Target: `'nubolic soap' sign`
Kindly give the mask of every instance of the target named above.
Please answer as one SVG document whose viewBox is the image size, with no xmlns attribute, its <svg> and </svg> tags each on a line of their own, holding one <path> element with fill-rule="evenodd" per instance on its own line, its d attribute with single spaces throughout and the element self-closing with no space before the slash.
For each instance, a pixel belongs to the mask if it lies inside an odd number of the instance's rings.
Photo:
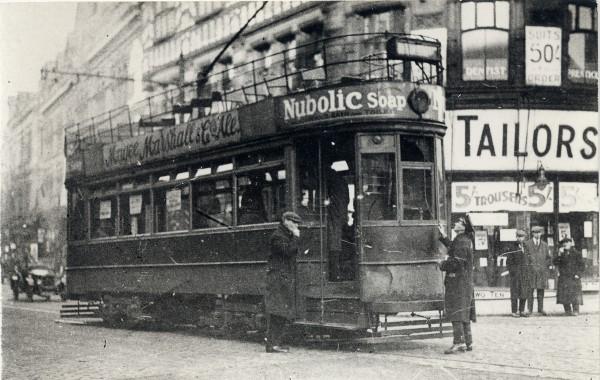
<svg viewBox="0 0 600 380">
<path fill-rule="evenodd" d="M 241 132 L 237 111 L 232 111 L 200 119 L 184 124 L 173 127 L 168 127 L 152 133 L 117 142 L 103 147 L 103 170 L 109 170 L 132 165 L 137 165 L 186 153 L 200 151 L 208 148 L 239 141 Z"/>
<path fill-rule="evenodd" d="M 430 85 L 417 86 L 428 94 L 430 102 L 429 109 L 422 115 L 417 114 L 409 107 L 407 99 L 410 93 L 417 87 L 414 83 L 398 82 L 382 82 L 361 85 L 340 87 L 324 90 L 312 91 L 293 96 L 282 97 L 276 105 L 279 122 L 286 126 L 294 126 L 316 121 L 320 121 L 350 117 L 368 116 L 371 120 L 376 115 L 389 116 L 406 119 L 423 119 L 443 122 L 445 108 L 443 91 L 440 86 Z"/>
</svg>

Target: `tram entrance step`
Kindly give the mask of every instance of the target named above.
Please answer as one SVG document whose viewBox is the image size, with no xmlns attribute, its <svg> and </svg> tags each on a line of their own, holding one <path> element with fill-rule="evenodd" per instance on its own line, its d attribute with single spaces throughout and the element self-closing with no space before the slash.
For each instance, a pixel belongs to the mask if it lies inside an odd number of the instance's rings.
<svg viewBox="0 0 600 380">
<path fill-rule="evenodd" d="M 362 329 L 355 324 L 337 323 L 329 323 L 331 322 L 320 323 L 315 321 L 301 320 L 296 320 L 293 324 L 298 325 L 312 327 L 319 327 L 337 329 L 349 331 L 358 331 Z"/>
<path fill-rule="evenodd" d="M 100 318 L 99 309 L 99 303 L 95 302 L 87 302 L 75 301 L 77 302 L 63 304 L 61 305 L 60 314 L 60 319 L 73 318 Z"/>
</svg>

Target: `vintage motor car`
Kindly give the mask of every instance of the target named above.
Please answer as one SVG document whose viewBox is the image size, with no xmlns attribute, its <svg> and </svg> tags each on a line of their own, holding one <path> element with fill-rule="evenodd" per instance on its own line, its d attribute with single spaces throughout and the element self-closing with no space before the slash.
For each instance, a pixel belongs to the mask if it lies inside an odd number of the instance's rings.
<svg viewBox="0 0 600 380">
<path fill-rule="evenodd" d="M 37 295 L 49 300 L 52 294 L 60 295 L 61 299 L 65 300 L 65 285 L 64 276 L 57 276 L 52 269 L 44 265 L 32 265 L 24 272 L 14 271 L 11 275 L 11 288 L 13 292 L 14 300 L 18 300 L 19 294 L 24 292 L 27 296 L 28 300 L 33 301 L 33 295 Z"/>
</svg>

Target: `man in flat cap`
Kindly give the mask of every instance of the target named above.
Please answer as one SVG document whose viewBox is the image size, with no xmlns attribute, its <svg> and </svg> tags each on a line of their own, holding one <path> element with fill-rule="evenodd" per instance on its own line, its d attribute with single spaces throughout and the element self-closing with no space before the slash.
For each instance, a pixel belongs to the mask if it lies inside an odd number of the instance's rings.
<svg viewBox="0 0 600 380">
<path fill-rule="evenodd" d="M 551 264 L 551 258 L 547 244 L 540 239 L 545 229 L 540 226 L 534 226 L 531 228 L 532 234 L 532 238 L 525 242 L 525 252 L 528 262 L 528 271 L 531 289 L 528 298 L 528 308 L 530 315 L 533 311 L 533 289 L 536 289 L 538 305 L 538 313 L 542 315 L 547 315 L 543 308 L 544 300 L 544 291 L 547 286 L 548 274 L 548 269 Z"/>
<path fill-rule="evenodd" d="M 527 265 L 526 258 L 524 251 L 524 243 L 527 233 L 521 229 L 517 229 L 516 234 L 517 239 L 516 243 L 512 245 L 507 255 L 507 265 L 510 277 L 510 286 L 511 312 L 513 317 L 528 316 L 525 312 L 525 306 L 526 300 L 531 292 L 529 282 L 526 265 Z"/>
<path fill-rule="evenodd" d="M 265 300 L 265 305 L 267 316 L 267 322 L 266 351 L 270 353 L 284 353 L 290 350 L 281 345 L 288 321 L 295 317 L 295 286 L 296 258 L 298 251 L 298 243 L 300 232 L 298 227 L 302 220 L 296 213 L 289 211 L 283 213 L 280 224 L 270 238 L 270 255 L 268 259 L 268 265 Z"/>
</svg>

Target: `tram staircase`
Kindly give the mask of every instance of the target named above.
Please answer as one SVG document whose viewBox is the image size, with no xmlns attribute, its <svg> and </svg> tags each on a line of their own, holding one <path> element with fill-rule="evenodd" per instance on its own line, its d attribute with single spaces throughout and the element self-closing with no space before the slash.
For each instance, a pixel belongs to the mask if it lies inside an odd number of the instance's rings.
<svg viewBox="0 0 600 380">
<path fill-rule="evenodd" d="M 96 301 L 69 301 L 61 305 L 60 314 L 60 320 L 77 320 L 82 323 L 86 323 L 98 321 L 101 321 L 100 312 L 100 302 Z"/>
</svg>

